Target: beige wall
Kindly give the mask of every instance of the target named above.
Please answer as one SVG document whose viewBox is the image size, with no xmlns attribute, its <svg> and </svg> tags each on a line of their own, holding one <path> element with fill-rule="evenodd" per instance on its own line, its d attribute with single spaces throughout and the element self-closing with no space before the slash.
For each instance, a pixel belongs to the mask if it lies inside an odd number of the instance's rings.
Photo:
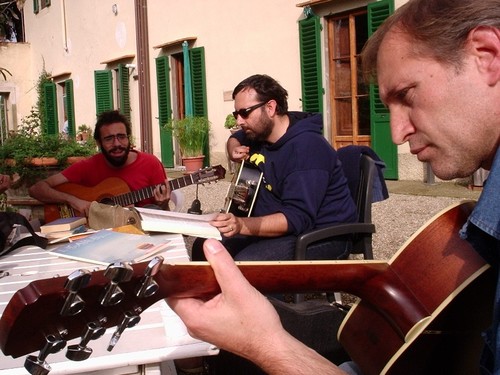
<svg viewBox="0 0 500 375">
<path fill-rule="evenodd" d="M 303 8 L 296 6 L 297 0 L 238 0 L 148 0 L 149 46 L 148 50 L 150 63 L 152 128 L 154 154 L 160 156 L 155 65 L 155 58 L 161 55 L 182 52 L 180 43 L 168 49 L 154 48 L 187 37 L 197 37 L 190 47 L 205 47 L 205 56 L 208 114 L 212 125 L 211 150 L 213 162 L 225 161 L 224 146 L 229 132 L 223 126 L 225 116 L 233 110 L 233 102 L 228 97 L 237 83 L 251 74 L 266 73 L 277 79 L 289 91 L 289 109 L 301 110 L 301 87 L 298 32 L 298 22 L 303 16 Z M 95 119 L 94 70 L 113 68 L 117 63 L 107 65 L 102 63 L 130 54 L 136 57 L 126 61 L 137 65 L 134 0 L 89 0 L 79 1 L 65 0 L 53 1 L 50 7 L 40 10 L 38 15 L 33 14 L 32 0 L 27 0 L 25 6 L 26 42 L 0 48 L 1 65 L 12 71 L 13 77 L 6 82 L 0 81 L 0 88 L 13 93 L 11 97 L 17 106 L 18 120 L 29 112 L 36 99 L 35 83 L 43 67 L 60 81 L 69 78 L 74 80 L 75 112 L 76 127 L 83 123 L 93 126 Z M 140 140 L 139 84 L 136 69 L 131 71 L 130 87 L 133 133 L 136 140 Z M 337 0 L 314 8 L 316 15 L 323 16 L 366 6 L 368 0 Z M 405 179 L 420 175 L 423 166 L 414 158 L 408 160 L 408 146 L 401 146 L 399 152 L 405 161 L 400 167 L 400 178 Z M 328 53 L 323 39 L 323 87 L 328 88 Z M 396 8 L 407 0 L 395 0 Z M 325 112 L 329 111 L 325 92 Z M 112 12 L 116 3 L 117 13 Z"/>
<path fill-rule="evenodd" d="M 7 75 L 7 81 L 0 77 L 0 92 L 7 95 L 10 106 L 8 113 L 8 121 L 10 129 L 15 129 L 20 122 L 21 118 L 21 114 L 28 114 L 32 105 L 36 100 L 36 79 L 33 74 L 31 59 L 29 58 L 31 51 L 30 45 L 25 43 L 0 43 L 0 67 L 7 69 L 13 76 Z"/>
<path fill-rule="evenodd" d="M 223 153 L 226 139 L 230 133 L 223 126 L 226 115 L 234 110 L 233 101 L 224 101 L 224 92 L 231 93 L 236 84 L 248 76 L 257 73 L 269 74 L 278 80 L 289 91 L 289 105 L 291 109 L 300 109 L 300 76 L 298 30 L 297 22 L 303 9 L 295 7 L 295 0 L 251 1 L 225 1 L 221 0 L 211 1 L 201 0 L 175 1 L 175 6 L 165 6 L 172 1 L 149 0 L 150 46 L 155 46 L 187 37 L 196 37 L 193 47 L 204 47 L 205 53 L 208 114 L 212 125 L 211 152 Z M 152 54 L 151 65 L 154 72 L 154 63 L 153 58 L 158 56 L 162 51 L 156 50 Z M 156 100 L 153 112 L 157 117 Z M 156 87 L 153 87 L 153 97 L 156 97 Z M 175 52 L 175 48 L 164 52 Z M 181 51 L 180 45 L 176 48 Z"/>
</svg>

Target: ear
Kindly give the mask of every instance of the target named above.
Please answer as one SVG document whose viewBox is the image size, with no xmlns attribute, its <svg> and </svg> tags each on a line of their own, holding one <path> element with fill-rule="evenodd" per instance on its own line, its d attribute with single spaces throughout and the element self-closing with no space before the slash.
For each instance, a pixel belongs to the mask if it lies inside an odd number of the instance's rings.
<svg viewBox="0 0 500 375">
<path fill-rule="evenodd" d="M 492 86 L 500 82 L 500 29 L 496 28 L 493 26 L 480 26 L 469 32 L 469 44 L 475 57 L 479 71 L 486 75 L 488 85 Z"/>
<path fill-rule="evenodd" d="M 276 115 L 276 111 L 277 105 L 276 101 L 274 99 L 270 99 L 265 105 L 265 108 L 268 114 L 268 116 L 272 118 L 272 117 Z"/>
</svg>

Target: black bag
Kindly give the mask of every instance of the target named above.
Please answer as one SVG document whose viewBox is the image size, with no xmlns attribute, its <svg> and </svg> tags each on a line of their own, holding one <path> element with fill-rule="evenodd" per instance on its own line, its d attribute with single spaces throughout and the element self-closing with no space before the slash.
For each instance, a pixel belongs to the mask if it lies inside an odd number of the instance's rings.
<svg viewBox="0 0 500 375">
<path fill-rule="evenodd" d="M 21 214 L 14 212 L 0 212 L 0 256 L 6 255 L 13 250 L 22 246 L 35 245 L 41 248 L 45 249 L 48 243 L 47 239 L 36 234 L 28 220 Z M 29 233 L 27 236 L 22 233 L 22 227 L 25 227 Z"/>
</svg>

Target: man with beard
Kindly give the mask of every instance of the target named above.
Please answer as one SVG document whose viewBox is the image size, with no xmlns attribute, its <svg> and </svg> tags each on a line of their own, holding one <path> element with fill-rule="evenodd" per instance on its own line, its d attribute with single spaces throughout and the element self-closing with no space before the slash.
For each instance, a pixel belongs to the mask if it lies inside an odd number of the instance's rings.
<svg viewBox="0 0 500 375">
<path fill-rule="evenodd" d="M 154 197 L 140 201 L 135 205 L 139 206 L 154 205 L 164 209 L 168 207 L 170 192 L 168 188 L 166 173 L 161 163 L 155 156 L 132 149 L 130 141 L 131 126 L 127 118 L 117 111 L 102 112 L 95 125 L 94 138 L 101 152 L 87 159 L 72 165 L 60 172 L 34 184 L 29 190 L 31 196 L 44 203 L 62 203 L 67 204 L 77 211 L 88 215 L 91 202 L 79 198 L 73 195 L 56 190 L 58 185 L 68 182 L 79 184 L 88 187 L 93 187 L 110 177 L 117 177 L 122 179 L 132 191 L 155 185 L 160 185 L 154 189 Z"/>
<path fill-rule="evenodd" d="M 287 92 L 276 80 L 266 75 L 253 75 L 239 83 L 233 92 L 235 110 L 233 114 L 242 129 L 229 140 L 230 156 L 232 147 L 238 147 L 243 157 L 247 152 L 248 160 L 262 173 L 263 177 L 253 208 L 251 217 L 238 217 L 231 213 L 221 213 L 210 223 L 222 233 L 224 244 L 236 260 L 280 260 L 293 259 L 297 236 L 305 232 L 339 223 L 348 223 L 357 221 L 356 208 L 352 198 L 336 152 L 322 135 L 323 122 L 321 114 L 288 111 Z M 350 251 L 350 242 L 341 239 L 317 244 L 308 249 L 308 257 L 315 259 L 345 259 Z M 203 239 L 199 239 L 194 243 L 192 260 L 204 260 L 202 245 Z"/>
</svg>

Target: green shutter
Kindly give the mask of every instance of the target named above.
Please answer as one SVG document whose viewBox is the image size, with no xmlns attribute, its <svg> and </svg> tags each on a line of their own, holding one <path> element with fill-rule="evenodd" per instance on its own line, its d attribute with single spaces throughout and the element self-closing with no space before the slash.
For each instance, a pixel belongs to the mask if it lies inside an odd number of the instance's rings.
<svg viewBox="0 0 500 375">
<path fill-rule="evenodd" d="M 189 50 L 190 55 L 193 101 L 193 112 L 194 116 L 207 116 L 206 82 L 205 69 L 205 61 L 204 50 L 203 46 L 198 48 L 194 48 Z"/>
<path fill-rule="evenodd" d="M 43 124 L 44 133 L 52 135 L 59 133 L 58 125 L 57 106 L 56 85 L 52 82 L 48 82 L 43 84 L 44 101 L 44 116 L 45 124 Z"/>
<path fill-rule="evenodd" d="M 50 6 L 51 5 L 51 1 L 49 0 L 45 0 L 45 3 L 46 7 Z"/>
<path fill-rule="evenodd" d="M 96 110 L 96 115 L 98 115 L 105 111 L 112 110 L 114 107 L 113 101 L 112 82 L 112 72 L 109 70 L 103 70 L 94 72 L 95 88 Z"/>
<path fill-rule="evenodd" d="M 205 60 L 204 51 L 203 46 L 198 48 L 194 48 L 189 50 L 190 55 L 193 103 L 193 112 L 194 116 L 208 116 L 207 106 L 206 89 Z M 204 161 L 204 165 L 206 166 L 210 165 L 210 160 L 209 153 L 210 155 L 209 142 L 209 136 L 207 133 L 204 149 L 205 158 Z"/>
<path fill-rule="evenodd" d="M 33 10 L 35 14 L 38 14 L 39 12 L 39 0 L 33 0 Z"/>
<path fill-rule="evenodd" d="M 75 119 L 74 108 L 74 96 L 73 83 L 72 79 L 65 80 L 65 111 L 68 123 L 68 135 L 71 137 L 75 137 L 76 133 Z"/>
<path fill-rule="evenodd" d="M 118 68 L 119 86 L 119 93 L 120 111 L 123 115 L 127 117 L 130 122 L 131 120 L 130 93 L 129 84 L 129 69 L 123 64 L 119 64 Z"/>
<path fill-rule="evenodd" d="M 164 166 L 170 168 L 174 167 L 173 142 L 172 131 L 164 128 L 164 125 L 170 120 L 172 111 L 171 107 L 170 84 L 170 75 L 169 77 L 170 70 L 167 56 L 161 56 L 155 59 L 156 67 L 157 85 L 158 107 L 161 153 L 161 160 Z"/>
<path fill-rule="evenodd" d="M 313 16 L 299 21 L 300 58 L 301 68 L 302 102 L 303 110 L 307 112 L 323 112 L 323 96 L 321 54 L 320 35 L 321 27 L 319 17 Z"/>
<path fill-rule="evenodd" d="M 390 127 L 390 117 L 388 109 L 382 103 L 379 96 L 379 90 L 377 85 L 371 84 L 370 89 L 371 145 L 374 150 L 386 164 L 383 176 L 387 179 L 398 179 L 398 166 L 397 147 L 392 141 Z M 383 22 L 394 10 L 394 5 L 393 0 L 383 0 L 368 4 L 368 31 L 369 35 L 373 34 L 376 30 Z"/>
</svg>

